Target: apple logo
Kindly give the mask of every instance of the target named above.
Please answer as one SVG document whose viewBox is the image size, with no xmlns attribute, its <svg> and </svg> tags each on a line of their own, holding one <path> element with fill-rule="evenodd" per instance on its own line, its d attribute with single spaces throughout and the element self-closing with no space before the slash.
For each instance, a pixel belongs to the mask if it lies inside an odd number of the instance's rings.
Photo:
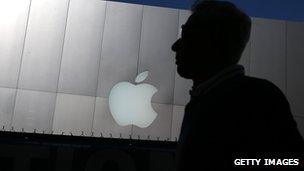
<svg viewBox="0 0 304 171">
<path fill-rule="evenodd" d="M 146 128 L 154 121 L 158 114 L 153 110 L 151 103 L 151 99 L 153 95 L 158 91 L 153 85 L 143 83 L 135 85 L 128 82 L 120 82 L 113 86 L 110 92 L 109 97 L 109 108 L 112 115 L 117 124 L 121 126 L 131 125 L 135 125 L 141 128 Z M 149 72 L 147 71 L 138 74 L 135 80 L 135 83 L 139 83 L 143 81 L 147 78 Z"/>
</svg>

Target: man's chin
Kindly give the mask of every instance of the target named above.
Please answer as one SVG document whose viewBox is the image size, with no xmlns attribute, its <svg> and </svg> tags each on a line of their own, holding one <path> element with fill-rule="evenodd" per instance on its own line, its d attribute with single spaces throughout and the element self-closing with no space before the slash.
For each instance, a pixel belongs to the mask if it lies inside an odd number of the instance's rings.
<svg viewBox="0 0 304 171">
<path fill-rule="evenodd" d="M 192 79 L 192 75 L 194 75 L 192 73 L 186 70 L 185 70 L 178 66 L 177 69 L 177 73 L 182 77 L 186 79 Z"/>
</svg>

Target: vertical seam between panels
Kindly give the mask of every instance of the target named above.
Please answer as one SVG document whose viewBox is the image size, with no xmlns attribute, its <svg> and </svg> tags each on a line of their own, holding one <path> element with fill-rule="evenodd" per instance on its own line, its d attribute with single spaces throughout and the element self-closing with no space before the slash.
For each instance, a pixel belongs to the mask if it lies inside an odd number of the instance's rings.
<svg viewBox="0 0 304 171">
<path fill-rule="evenodd" d="M 252 36 L 251 32 L 252 34 L 253 24 L 253 19 L 252 21 L 252 25 L 249 35 L 250 33 L 249 39 L 248 54 L 249 52 L 248 56 L 249 60 L 248 58 L 248 76 L 252 75 L 251 74 L 251 48 L 252 40 Z"/>
<path fill-rule="evenodd" d="M 144 10 L 145 6 L 144 5 L 140 5 L 142 6 L 142 10 L 141 14 L 142 13 L 141 17 L 140 28 L 139 38 L 138 49 L 138 54 L 137 65 L 136 76 L 138 75 L 139 71 L 140 58 L 141 46 L 142 38 L 143 24 Z M 131 125 L 131 135 L 130 135 L 132 138 L 133 132 L 134 125 Z"/>
<path fill-rule="evenodd" d="M 24 35 L 23 44 L 22 50 L 20 58 L 20 62 L 18 70 L 17 80 L 15 88 L 16 92 L 15 93 L 15 97 L 13 106 L 13 110 L 11 118 L 10 126 L 11 128 L 13 124 L 13 120 L 15 113 L 16 103 L 18 91 L 18 87 L 21 70 L 23 57 L 25 46 L 26 40 L 28 29 L 29 20 L 31 8 L 32 2 L 32 0 L 30 0 L 28 8 L 28 10 L 26 22 L 26 26 Z"/>
<path fill-rule="evenodd" d="M 288 22 L 286 21 L 284 21 L 285 25 L 285 73 L 284 71 L 285 75 L 285 92 L 287 97 L 288 95 L 288 90 L 287 88 L 288 84 L 287 80 L 288 78 L 287 79 L 288 71 L 288 61 L 287 56 L 288 58 L 287 54 L 288 56 L 288 34 L 287 36 L 288 32 L 287 33 L 288 29 Z"/>
<path fill-rule="evenodd" d="M 255 36 L 256 26 L 256 22 L 257 22 L 255 18 L 252 18 L 252 25 L 251 36 L 250 49 L 249 54 L 250 52 L 249 68 L 249 76 L 253 76 L 253 71 L 252 73 L 253 69 L 252 65 L 253 57 L 253 50 L 255 39 L 254 40 Z"/>
<path fill-rule="evenodd" d="M 95 91 L 95 98 L 93 106 L 93 115 L 91 127 L 91 132 L 93 136 L 93 132 L 94 126 L 93 127 L 95 116 L 96 106 L 98 94 L 98 89 L 99 81 L 100 81 L 99 79 L 101 67 L 102 53 L 104 41 L 104 34 L 106 25 L 107 15 L 108 2 L 107 1 L 103 2 L 105 3 L 104 17 L 103 26 L 102 25 L 103 29 L 101 35 L 102 38 L 101 43 L 101 49 L 99 57 L 100 57 L 99 60 L 98 64 L 97 79 L 97 83 Z M 101 94 L 100 96 L 102 97 Z M 102 132 L 101 133 L 102 135 Z"/>
<path fill-rule="evenodd" d="M 64 49 L 65 45 L 65 41 L 67 29 L 69 13 L 70 8 L 70 4 L 72 0 L 68 0 L 67 10 L 66 15 L 66 19 L 64 31 L 62 46 L 61 52 L 61 56 L 60 61 L 58 74 L 57 81 L 57 85 L 55 99 L 53 115 L 51 119 L 51 131 L 53 131 L 54 123 L 54 117 L 57 104 L 58 95 L 59 91 L 58 92 L 59 87 L 59 83 L 60 79 L 61 71 L 63 56 Z"/>
<path fill-rule="evenodd" d="M 175 73 L 177 72 L 175 69 L 174 73 L 174 77 L 173 92 L 173 97 L 172 106 L 171 117 L 172 115 L 171 119 L 171 123 L 170 136 L 170 141 L 172 141 L 173 136 L 172 138 L 173 122 L 174 112 L 175 98 L 175 94 L 176 82 L 176 78 L 177 74 Z M 179 34 L 180 18 L 181 10 L 178 10 L 177 21 L 177 39 L 179 39 Z"/>
</svg>

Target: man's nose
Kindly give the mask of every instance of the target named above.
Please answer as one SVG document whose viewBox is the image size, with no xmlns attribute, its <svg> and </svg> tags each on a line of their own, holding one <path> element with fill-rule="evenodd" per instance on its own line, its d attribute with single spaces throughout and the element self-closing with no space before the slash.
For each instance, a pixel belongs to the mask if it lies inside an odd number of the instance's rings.
<svg viewBox="0 0 304 171">
<path fill-rule="evenodd" d="M 177 52 L 181 45 L 181 38 L 179 38 L 172 46 L 172 48 L 171 46 L 172 51 Z"/>
</svg>

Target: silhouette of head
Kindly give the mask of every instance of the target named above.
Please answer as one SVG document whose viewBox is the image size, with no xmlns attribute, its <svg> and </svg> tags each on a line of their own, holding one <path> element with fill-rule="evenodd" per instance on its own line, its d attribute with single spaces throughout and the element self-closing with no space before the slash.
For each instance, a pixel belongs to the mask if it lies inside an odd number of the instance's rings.
<svg viewBox="0 0 304 171">
<path fill-rule="evenodd" d="M 177 73 L 181 76 L 188 79 L 207 79 L 214 74 L 227 67 L 234 64 L 237 64 L 250 37 L 251 23 L 251 19 L 234 5 L 230 2 L 224 1 L 217 1 L 205 0 L 203 1 L 198 1 L 192 5 L 192 13 L 185 24 L 182 27 L 182 31 L 181 38 L 176 41 L 172 46 L 172 49 L 176 54 Z"/>
</svg>

